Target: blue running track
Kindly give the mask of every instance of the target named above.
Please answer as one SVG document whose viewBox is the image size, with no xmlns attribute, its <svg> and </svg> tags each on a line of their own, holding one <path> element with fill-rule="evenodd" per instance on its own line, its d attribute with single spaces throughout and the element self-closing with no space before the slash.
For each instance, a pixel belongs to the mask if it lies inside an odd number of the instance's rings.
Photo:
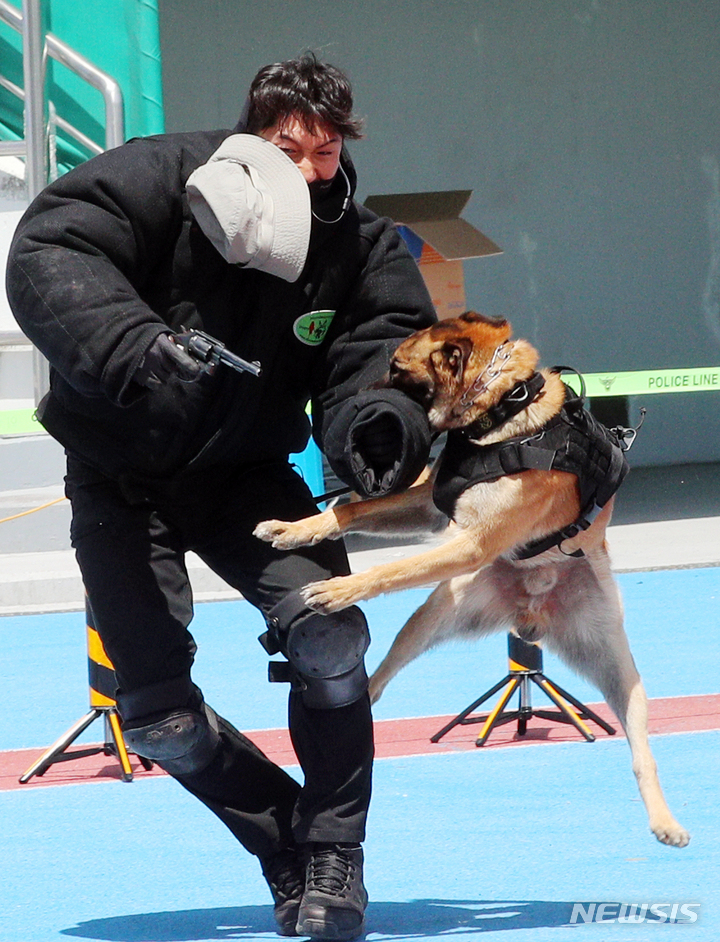
<svg viewBox="0 0 720 942">
<path fill-rule="evenodd" d="M 714 729 L 653 736 L 652 743 L 668 803 L 694 837 L 686 849 L 665 848 L 650 834 L 632 774 L 627 743 L 620 737 L 461 751 L 445 750 L 378 760 L 366 851 L 366 880 L 370 894 L 368 940 L 496 939 L 510 942 L 720 940 L 719 716 Z M 256 864 L 205 809 L 166 776 L 138 774 L 130 785 L 108 777 L 53 787 L 22 786 L 0 792 L 0 942 L 59 942 L 71 939 L 143 942 L 276 939 L 268 893 Z M 720 568 L 709 568 L 620 575 L 632 648 L 650 699 L 720 694 Z M 86 648 L 82 613 L 0 618 L 5 659 L 0 671 L 0 759 L 14 750 L 43 750 L 87 710 Z M 255 639 L 262 629 L 261 619 L 246 602 L 199 604 L 192 629 L 200 647 L 196 675 L 210 702 L 246 732 L 285 725 L 285 689 L 266 683 L 266 657 Z M 377 719 L 454 715 L 506 674 L 505 638 L 501 636 L 473 644 L 448 645 L 424 655 L 395 680 L 376 709 Z M 377 664 L 400 625 L 428 592 L 418 589 L 365 604 L 373 635 L 368 666 Z M 586 702 L 598 702 L 598 693 L 546 654 L 545 674 Z M 645 913 L 645 922 L 583 922 L 605 902 L 604 918 L 619 914 L 619 904 L 636 904 L 624 914 Z M 664 903 L 664 921 L 650 921 L 641 906 Z M 682 907 L 696 920 L 683 926 L 666 921 L 674 906 L 679 919 Z M 100 724 L 90 727 L 78 744 L 102 738 Z M 42 785 L 51 785 L 55 766 L 46 773 Z"/>
</svg>

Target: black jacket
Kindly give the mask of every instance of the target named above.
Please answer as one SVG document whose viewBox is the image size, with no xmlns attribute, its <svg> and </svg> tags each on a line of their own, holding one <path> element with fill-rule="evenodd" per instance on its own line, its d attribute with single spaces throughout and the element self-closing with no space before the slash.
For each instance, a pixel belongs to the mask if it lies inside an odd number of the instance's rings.
<svg viewBox="0 0 720 942">
<path fill-rule="evenodd" d="M 308 260 L 297 283 L 226 263 L 193 220 L 185 193 L 185 182 L 231 132 L 226 130 L 160 136 L 136 140 L 88 161 L 47 187 L 30 206 L 17 228 L 7 267 L 8 299 L 21 328 L 51 363 L 51 391 L 38 410 L 41 423 L 68 451 L 109 476 L 165 477 L 211 465 L 263 461 L 303 450 L 311 430 L 305 407 L 311 399 L 315 436 L 336 472 L 345 482 L 357 485 L 357 461 L 350 446 L 353 424 L 368 403 L 355 395 L 385 373 L 392 352 L 403 337 L 432 323 L 436 317 L 416 265 L 390 220 L 379 218 L 355 203 L 334 226 L 314 221 Z M 174 380 L 148 391 L 132 378 L 158 333 L 184 328 L 202 328 L 245 359 L 262 363 L 260 378 L 221 367 L 193 385 Z M 426 458 L 430 432 L 418 405 L 389 391 L 365 393 L 374 408 L 390 409 L 408 432 L 406 446 L 411 467 L 399 470 L 399 477 L 412 478 Z M 297 337 L 295 327 L 302 316 L 317 311 L 336 311 L 322 344 L 308 345 Z"/>
</svg>

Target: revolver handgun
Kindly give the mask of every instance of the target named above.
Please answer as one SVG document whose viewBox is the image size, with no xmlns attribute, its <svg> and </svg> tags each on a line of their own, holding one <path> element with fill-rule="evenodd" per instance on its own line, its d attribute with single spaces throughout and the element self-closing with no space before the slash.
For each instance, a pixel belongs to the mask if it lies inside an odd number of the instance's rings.
<svg viewBox="0 0 720 942">
<path fill-rule="evenodd" d="M 201 330 L 187 330 L 183 327 L 183 333 L 173 335 L 174 342 L 180 346 L 194 359 L 210 368 L 222 363 L 240 372 L 248 372 L 255 376 L 259 376 L 261 372 L 261 364 L 256 361 L 250 362 L 227 350 L 223 343 Z"/>
</svg>

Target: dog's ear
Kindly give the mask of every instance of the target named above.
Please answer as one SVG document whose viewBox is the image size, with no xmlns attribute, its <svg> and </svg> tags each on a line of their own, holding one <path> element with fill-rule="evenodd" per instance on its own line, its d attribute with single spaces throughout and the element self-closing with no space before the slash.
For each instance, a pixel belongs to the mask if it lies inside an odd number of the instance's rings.
<svg viewBox="0 0 720 942">
<path fill-rule="evenodd" d="M 484 324 L 489 326 L 501 328 L 507 326 L 508 323 L 506 319 L 500 316 L 495 317 L 484 315 L 475 311 L 467 311 L 460 315 L 458 319 L 470 324 Z"/>
<path fill-rule="evenodd" d="M 450 341 L 446 341 L 440 351 L 443 364 L 457 381 L 462 381 L 465 369 L 473 349 L 473 343 L 471 339 L 467 337 L 457 337 Z"/>
</svg>

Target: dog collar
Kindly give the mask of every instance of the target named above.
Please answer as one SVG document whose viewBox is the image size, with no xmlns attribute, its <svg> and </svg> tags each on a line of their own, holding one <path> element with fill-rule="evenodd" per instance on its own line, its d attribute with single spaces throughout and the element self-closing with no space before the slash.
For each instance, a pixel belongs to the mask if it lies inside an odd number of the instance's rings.
<svg viewBox="0 0 720 942">
<path fill-rule="evenodd" d="M 481 395 L 485 393 L 491 384 L 501 375 L 504 363 L 510 358 L 515 345 L 514 341 L 505 340 L 495 349 L 490 361 L 483 370 L 463 393 L 459 401 L 460 415 L 467 411 Z"/>
<path fill-rule="evenodd" d="M 503 424 L 510 418 L 524 410 L 536 397 L 545 384 L 543 376 L 538 372 L 534 372 L 529 378 L 518 383 L 500 399 L 498 403 L 469 425 L 457 430 L 469 438 L 480 438 Z"/>
</svg>

